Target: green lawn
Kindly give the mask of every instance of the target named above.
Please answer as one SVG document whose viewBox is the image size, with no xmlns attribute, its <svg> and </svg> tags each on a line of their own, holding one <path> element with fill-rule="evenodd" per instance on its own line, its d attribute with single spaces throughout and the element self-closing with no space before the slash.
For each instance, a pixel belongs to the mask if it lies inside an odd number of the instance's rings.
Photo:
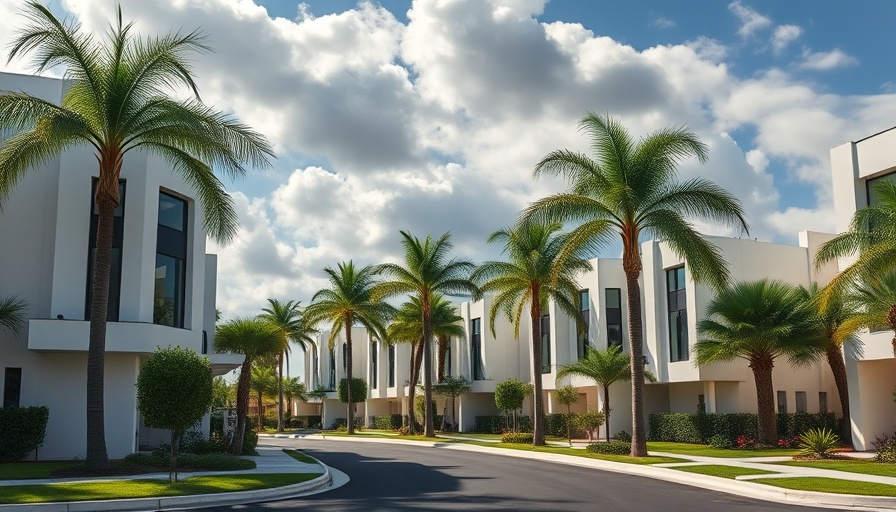
<svg viewBox="0 0 896 512">
<path fill-rule="evenodd" d="M 874 496 L 896 497 L 896 485 L 863 482 L 817 477 L 796 477 L 792 478 L 757 479 L 750 481 L 793 490 L 822 492 L 840 494 L 848 494 Z"/>
<path fill-rule="evenodd" d="M 26 462 L 6 463 L 0 464 L 0 480 L 17 479 L 31 479 L 52 478 L 51 474 L 54 470 L 76 466 L 83 465 L 83 461 L 39 461 L 37 462 Z"/>
<path fill-rule="evenodd" d="M 892 477 L 896 477 L 896 464 L 873 461 L 874 460 L 821 460 L 817 461 L 791 461 L 776 463 L 778 465 L 783 465 L 835 470 L 849 472 Z"/>
<path fill-rule="evenodd" d="M 492 448 L 521 450 L 535 452 L 560 454 L 593 459 L 625 463 L 644 465 L 666 463 L 684 462 L 684 460 L 670 457 L 664 457 L 654 456 L 639 458 L 635 458 L 624 455 L 620 455 L 598 454 L 589 452 L 585 450 L 566 447 L 548 446 L 533 446 L 529 444 L 493 443 L 478 441 L 465 441 L 466 444 L 470 444 Z"/>
<path fill-rule="evenodd" d="M 208 494 L 253 490 L 283 486 L 307 481 L 318 477 L 321 473 L 297 473 L 295 474 L 269 474 L 210 476 L 193 477 L 172 486 L 165 480 L 124 480 L 100 482 L 56 483 L 58 484 L 3 486 L 0 495 L 0 504 L 13 504 L 138 498 Z"/>
<path fill-rule="evenodd" d="M 648 451 L 665 452 L 686 455 L 728 458 L 743 458 L 758 457 L 781 456 L 791 456 L 799 454 L 800 449 L 781 449 L 777 448 L 757 449 L 720 449 L 705 445 L 684 443 L 666 442 L 647 442 Z"/>
<path fill-rule="evenodd" d="M 463 441 L 441 438 L 428 438 L 421 435 L 403 436 L 387 431 L 365 429 L 362 431 L 357 431 L 353 436 L 349 436 L 347 432 L 338 432 L 332 431 L 322 432 L 321 435 L 325 437 L 345 437 L 368 438 L 393 439 L 404 440 L 434 442 L 442 443 L 463 442 Z"/>
<path fill-rule="evenodd" d="M 774 471 L 761 470 L 721 465 L 700 465 L 698 466 L 688 466 L 674 467 L 670 469 L 719 477 L 733 479 L 739 476 L 750 475 L 776 474 Z"/>
<path fill-rule="evenodd" d="M 300 451 L 288 449 L 282 450 L 288 455 L 296 460 L 304 463 L 313 464 L 318 464 L 318 462 L 304 453 Z"/>
</svg>

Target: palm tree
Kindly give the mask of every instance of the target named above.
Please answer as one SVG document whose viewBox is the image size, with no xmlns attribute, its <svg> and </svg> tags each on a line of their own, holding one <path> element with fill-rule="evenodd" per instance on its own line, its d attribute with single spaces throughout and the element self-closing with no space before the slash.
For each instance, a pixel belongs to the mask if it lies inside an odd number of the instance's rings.
<svg viewBox="0 0 896 512">
<path fill-rule="evenodd" d="M 26 312 L 30 304 L 23 299 L 15 297 L 4 297 L 0 299 L 0 331 L 6 331 L 15 334 L 19 333 L 25 326 L 27 322 Z"/>
<path fill-rule="evenodd" d="M 816 326 L 826 341 L 823 351 L 833 375 L 837 389 L 843 417 L 841 436 L 842 441 L 847 444 L 852 445 L 848 383 L 846 367 L 842 349 L 844 345 L 860 346 L 861 342 L 854 334 L 861 327 L 853 323 L 853 328 L 849 331 L 850 322 L 861 313 L 857 305 L 844 297 L 829 295 L 827 301 L 823 300 L 822 293 L 817 284 L 813 283 L 810 287 L 800 287 L 800 291 L 804 300 L 808 302 L 809 306 L 816 317 Z"/>
<path fill-rule="evenodd" d="M 226 243 L 235 235 L 238 219 L 231 200 L 214 170 L 232 177 L 243 175 L 249 166 L 268 166 L 272 151 L 266 139 L 231 117 L 202 105 L 187 57 L 192 53 L 209 50 L 199 32 L 140 38 L 133 34 L 133 23 L 123 24 L 120 9 L 117 22 L 102 40 L 82 31 L 76 22 L 57 19 L 46 7 L 31 1 L 23 9 L 29 24 L 12 43 L 9 59 L 33 53 L 36 73 L 58 66 L 64 66 L 67 83 L 61 107 L 21 92 L 0 93 L 0 129 L 13 133 L 0 148 L 0 199 L 6 199 L 24 174 L 73 146 L 92 147 L 98 162 L 98 182 L 95 198 L 98 215 L 95 258 L 92 279 L 87 378 L 87 437 L 86 464 L 96 469 L 108 465 L 104 428 L 104 359 L 114 212 L 119 203 L 119 178 L 126 153 L 137 150 L 161 157 L 194 188 L 205 213 L 205 225 L 209 235 L 217 241 Z M 192 99 L 177 101 L 168 98 L 168 91 L 181 85 L 194 94 Z"/>
<path fill-rule="evenodd" d="M 858 255 L 857 259 L 838 274 L 823 290 L 822 299 L 826 301 L 862 281 L 869 282 L 875 281 L 881 274 L 896 271 L 896 183 L 884 181 L 873 186 L 875 203 L 856 211 L 851 220 L 849 230 L 833 238 L 821 246 L 815 256 L 816 268 L 834 259 Z M 894 342 L 894 356 L 896 356 L 896 342 Z"/>
<path fill-rule="evenodd" d="M 606 350 L 591 350 L 587 351 L 584 358 L 580 359 L 577 363 L 564 366 L 557 371 L 557 380 L 570 376 L 582 376 L 593 380 L 603 390 L 603 411 L 605 419 L 606 439 L 610 440 L 610 403 L 609 386 L 618 381 L 627 381 L 631 378 L 630 363 L 629 357 L 622 353 L 621 347 L 617 345 L 609 345 Z M 655 382 L 656 378 L 653 374 L 645 370 L 644 377 L 651 382 Z"/>
<path fill-rule="evenodd" d="M 238 455 L 242 453 L 242 446 L 246 427 L 251 377 L 251 368 L 256 359 L 275 356 L 282 347 L 284 335 L 281 329 L 267 321 L 251 318 L 239 318 L 225 322 L 217 327 L 214 342 L 216 351 L 244 355 L 244 360 L 241 366 L 237 387 L 237 398 L 236 403 L 237 421 L 231 447 L 232 453 Z"/>
<path fill-rule="evenodd" d="M 288 355 L 290 351 L 289 341 L 300 346 L 304 352 L 309 345 L 313 347 L 315 342 L 313 336 L 317 331 L 303 322 L 301 317 L 300 302 L 290 300 L 285 303 L 273 298 L 268 298 L 269 307 L 263 308 L 259 318 L 272 322 L 283 330 L 287 342 L 282 351 L 278 354 L 276 363 L 278 370 L 278 421 L 277 432 L 283 432 L 283 415 L 284 393 L 282 385 L 284 381 L 283 371 L 284 359 L 287 365 L 287 374 L 289 373 L 288 362 Z"/>
<path fill-rule="evenodd" d="M 307 391 L 304 383 L 300 379 L 299 377 L 295 377 L 291 378 L 284 378 L 282 384 L 282 389 L 288 403 L 289 403 L 292 409 L 293 400 L 298 400 L 307 401 Z"/>
<path fill-rule="evenodd" d="M 347 427 L 349 435 L 354 434 L 354 400 L 351 394 L 353 373 L 352 348 L 352 328 L 355 323 L 363 325 L 371 335 L 386 339 L 386 323 L 393 313 L 393 307 L 371 293 L 375 284 L 373 266 L 357 267 L 350 261 L 346 263 L 339 263 L 336 270 L 328 267 L 323 270 L 329 275 L 330 288 L 322 289 L 315 293 L 311 304 L 304 310 L 304 320 L 308 325 L 313 326 L 321 322 L 332 323 L 328 344 L 331 348 L 336 341 L 340 332 L 344 329 L 345 339 L 348 403 Z"/>
<path fill-rule="evenodd" d="M 385 297 L 406 294 L 414 294 L 420 301 L 423 336 L 424 399 L 426 404 L 432 403 L 432 354 L 431 341 L 433 337 L 432 320 L 432 297 L 436 292 L 444 295 L 471 294 L 475 300 L 479 295 L 479 291 L 469 277 L 476 265 L 465 259 L 447 258 L 452 246 L 449 232 L 436 239 L 429 236 L 423 241 L 401 230 L 402 241 L 405 251 L 405 266 L 388 263 L 377 266 L 377 272 L 393 279 L 378 286 L 377 293 Z M 434 420 L 430 406 L 426 408 L 424 431 L 425 437 L 435 437 L 434 428 Z"/>
<path fill-rule="evenodd" d="M 891 342 L 896 356 L 896 271 L 883 273 L 876 278 L 870 278 L 854 285 L 847 292 L 846 302 L 859 313 L 849 318 L 842 323 L 837 336 L 842 336 L 862 328 L 866 328 L 870 330 L 879 330 L 885 326 L 894 332 L 894 336 Z"/>
<path fill-rule="evenodd" d="M 723 290 L 708 304 L 705 319 L 697 324 L 699 339 L 695 346 L 696 361 L 698 365 L 732 361 L 738 358 L 747 359 L 753 374 L 757 392 L 759 442 L 768 445 L 775 445 L 777 434 L 772 376 L 775 360 L 786 355 L 792 365 L 799 366 L 814 362 L 826 346 L 826 341 L 817 328 L 815 315 L 797 287 L 783 282 L 763 279 L 758 281 L 741 282 Z"/>
<path fill-rule="evenodd" d="M 408 427 L 411 434 L 416 433 L 416 416 L 414 404 L 417 382 L 419 378 L 423 356 L 422 343 L 424 339 L 422 321 L 422 306 L 419 298 L 414 296 L 398 310 L 387 332 L 389 343 L 407 343 L 411 346 L 409 382 L 408 409 Z M 456 314 L 454 306 L 440 294 L 433 294 L 431 302 L 431 320 L 433 335 L 439 339 L 447 339 L 451 337 L 462 337 L 466 333 L 462 324 L 463 318 Z M 440 375 L 444 369 L 440 368 Z"/>
<path fill-rule="evenodd" d="M 735 197 L 708 180 L 697 178 L 682 182 L 676 180 L 676 165 L 684 159 L 695 155 L 701 163 L 707 159 L 707 147 L 696 135 L 681 128 L 664 128 L 636 142 L 622 125 L 608 116 L 604 117 L 589 113 L 580 121 L 580 128 L 588 137 L 595 158 L 569 150 L 556 150 L 544 157 L 535 167 L 534 177 L 544 174 L 561 175 L 571 184 L 568 191 L 539 200 L 529 206 L 523 216 L 542 222 L 548 221 L 573 222 L 579 226 L 570 235 L 570 247 L 587 246 L 595 250 L 607 246 L 618 234 L 622 242 L 622 256 L 627 288 L 633 413 L 632 456 L 647 456 L 643 403 L 644 362 L 643 358 L 640 277 L 642 269 L 640 246 L 642 235 L 664 240 L 676 254 L 686 260 L 692 279 L 721 288 L 728 282 L 728 273 L 720 250 L 699 235 L 688 219 L 692 217 L 703 218 L 735 225 L 747 231 L 742 208 Z"/>
<path fill-rule="evenodd" d="M 578 304 L 578 286 L 575 279 L 578 272 L 592 269 L 590 263 L 580 256 L 583 250 L 567 251 L 568 241 L 567 235 L 559 233 L 561 227 L 559 223 L 541 224 L 530 222 L 524 222 L 512 228 L 507 228 L 494 232 L 488 242 L 503 242 L 509 262 L 489 261 L 479 266 L 473 274 L 473 279 L 480 284 L 482 292 L 496 292 L 489 313 L 491 333 L 495 336 L 495 318 L 499 311 L 503 311 L 514 326 L 514 336 L 518 338 L 524 310 L 528 303 L 531 328 L 531 342 L 532 378 L 534 386 L 534 398 L 533 445 L 545 445 L 542 374 L 543 368 L 541 318 L 551 300 L 561 310 L 581 322 Z"/>
<path fill-rule="evenodd" d="M 272 367 L 268 365 L 255 363 L 251 369 L 251 378 L 250 389 L 257 394 L 257 427 L 259 432 L 264 431 L 264 406 L 263 402 L 264 396 L 273 394 L 278 387 L 277 378 Z"/>
</svg>

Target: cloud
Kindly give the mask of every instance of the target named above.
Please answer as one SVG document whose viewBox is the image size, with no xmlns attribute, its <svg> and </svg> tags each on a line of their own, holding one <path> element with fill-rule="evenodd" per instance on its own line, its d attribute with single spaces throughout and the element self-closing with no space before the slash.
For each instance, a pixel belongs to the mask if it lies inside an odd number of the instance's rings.
<svg viewBox="0 0 896 512">
<path fill-rule="evenodd" d="M 772 24 L 771 19 L 761 14 L 752 8 L 746 5 L 739 0 L 736 0 L 729 4 L 728 8 L 739 20 L 741 25 L 737 33 L 743 38 L 748 38 L 756 32 L 769 26 Z"/>
<path fill-rule="evenodd" d="M 794 41 L 802 34 L 802 28 L 795 25 L 780 25 L 776 27 L 772 37 L 772 48 L 774 53 L 778 54 L 782 51 Z"/>
<path fill-rule="evenodd" d="M 798 63 L 797 67 L 804 70 L 825 71 L 845 67 L 854 66 L 859 64 L 858 59 L 845 53 L 839 49 L 835 49 L 829 52 L 804 52 L 801 63 Z"/>
<path fill-rule="evenodd" d="M 663 29 L 674 27 L 676 24 L 675 22 L 667 18 L 660 16 L 655 19 L 650 25 Z"/>
</svg>

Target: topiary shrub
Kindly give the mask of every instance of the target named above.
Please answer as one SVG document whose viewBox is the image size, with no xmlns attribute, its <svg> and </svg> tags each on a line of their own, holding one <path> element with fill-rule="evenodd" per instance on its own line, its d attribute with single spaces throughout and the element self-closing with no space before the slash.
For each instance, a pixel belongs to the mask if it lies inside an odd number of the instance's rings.
<svg viewBox="0 0 896 512">
<path fill-rule="evenodd" d="M 709 445 L 714 448 L 721 449 L 730 449 L 734 447 L 734 442 L 731 438 L 726 435 L 722 434 L 714 434 L 709 440 Z"/>
<path fill-rule="evenodd" d="M 505 432 L 500 439 L 502 443 L 529 444 L 533 442 L 533 433 L 511 432 Z"/>
<path fill-rule="evenodd" d="M 633 440 L 631 434 L 624 430 L 621 430 L 612 436 L 612 440 L 616 441 L 620 441 L 629 443 Z"/>
<path fill-rule="evenodd" d="M 591 443 L 585 448 L 588 452 L 600 454 L 627 455 L 631 454 L 631 445 L 629 442 L 617 441 L 611 441 L 609 442 L 599 442 Z"/>
<path fill-rule="evenodd" d="M 22 460 L 28 453 L 40 447 L 44 442 L 49 414 L 49 409 L 44 406 L 34 406 L 21 408 L 0 408 L 0 462 L 13 462 Z"/>
<path fill-rule="evenodd" d="M 351 390 L 353 403 L 361 403 L 366 401 L 368 392 L 367 383 L 364 379 L 355 377 L 352 380 Z M 346 384 L 348 378 L 342 378 L 339 382 L 337 392 L 340 402 L 344 403 L 348 403 L 348 388 Z"/>
<path fill-rule="evenodd" d="M 370 422 L 371 428 L 385 430 L 398 430 L 402 425 L 402 415 L 398 414 L 392 415 L 370 416 Z"/>
</svg>

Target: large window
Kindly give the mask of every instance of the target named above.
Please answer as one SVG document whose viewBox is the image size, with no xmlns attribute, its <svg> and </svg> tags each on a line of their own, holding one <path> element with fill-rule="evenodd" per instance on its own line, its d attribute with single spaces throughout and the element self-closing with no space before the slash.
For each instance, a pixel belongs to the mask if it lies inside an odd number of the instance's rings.
<svg viewBox="0 0 896 512">
<path fill-rule="evenodd" d="M 113 228 L 109 283 L 109 289 L 107 321 L 119 321 L 123 236 L 126 185 L 124 180 L 119 180 L 119 195 L 120 201 L 113 214 Z M 96 241 L 99 213 L 95 200 L 98 179 L 94 178 L 92 184 L 91 202 L 92 206 L 89 236 L 89 245 L 85 310 L 85 320 L 90 320 L 93 274 L 96 251 Z"/>
<path fill-rule="evenodd" d="M 785 414 L 788 412 L 786 391 L 777 391 L 777 409 L 779 414 Z"/>
<path fill-rule="evenodd" d="M 797 413 L 807 413 L 807 393 L 804 391 L 795 391 L 795 404 Z"/>
<path fill-rule="evenodd" d="M 896 172 L 866 180 L 866 189 L 867 201 L 870 206 L 878 203 L 877 196 L 874 189 L 877 184 L 884 182 L 892 182 L 896 183 Z"/>
<path fill-rule="evenodd" d="M 5 367 L 4 383 L 3 406 L 5 408 L 19 407 L 20 405 L 21 384 L 22 372 L 22 368 L 15 368 Z"/>
<path fill-rule="evenodd" d="M 329 350 L 329 362 L 328 389 L 332 391 L 336 389 L 336 362 L 335 347 L 331 347 Z"/>
<path fill-rule="evenodd" d="M 685 279 L 685 270 L 683 266 L 666 271 L 667 279 L 667 293 L 669 328 L 670 358 L 672 362 L 689 360 L 688 326 L 687 321 Z"/>
<path fill-rule="evenodd" d="M 583 325 L 578 329 L 577 344 L 577 357 L 580 359 L 584 358 L 587 353 L 589 344 L 590 310 L 590 298 L 588 289 L 579 291 L 580 309 L 580 315 Z"/>
<path fill-rule="evenodd" d="M 371 364 L 370 373 L 370 389 L 377 389 L 378 374 L 378 370 L 377 366 L 378 360 L 377 341 L 371 341 L 370 346 L 370 366 Z"/>
<path fill-rule="evenodd" d="M 452 376 L 452 349 L 451 351 L 452 343 L 450 337 L 447 341 L 444 359 L 444 376 Z"/>
<path fill-rule="evenodd" d="M 819 413 L 828 413 L 827 392 L 818 392 L 819 400 Z"/>
<path fill-rule="evenodd" d="M 617 346 L 622 348 L 623 342 L 623 328 L 621 298 L 621 289 L 617 288 L 607 288 L 605 291 L 605 313 L 607 325 L 607 342 L 608 346 Z"/>
<path fill-rule="evenodd" d="M 388 387 L 395 387 L 395 361 L 396 357 L 395 350 L 396 350 L 394 345 L 390 345 L 388 348 L 388 363 L 389 367 L 388 382 Z"/>
<path fill-rule="evenodd" d="M 552 367 L 551 355 L 550 318 L 550 314 L 541 316 L 541 342 L 542 364 L 542 373 L 545 374 L 551 373 L 551 365 Z"/>
<path fill-rule="evenodd" d="M 471 320 L 471 326 L 470 330 L 471 336 L 471 357 L 472 379 L 475 380 L 485 380 L 482 354 L 481 331 L 481 318 L 476 318 Z"/>
<path fill-rule="evenodd" d="M 158 218 L 153 323 L 180 328 L 184 327 L 185 283 L 188 238 L 187 227 L 188 209 L 186 201 L 160 191 Z"/>
<path fill-rule="evenodd" d="M 319 357 L 317 351 L 315 350 L 312 355 L 312 380 L 313 384 L 312 389 L 316 389 L 319 385 L 320 380 L 319 367 Z"/>
</svg>

